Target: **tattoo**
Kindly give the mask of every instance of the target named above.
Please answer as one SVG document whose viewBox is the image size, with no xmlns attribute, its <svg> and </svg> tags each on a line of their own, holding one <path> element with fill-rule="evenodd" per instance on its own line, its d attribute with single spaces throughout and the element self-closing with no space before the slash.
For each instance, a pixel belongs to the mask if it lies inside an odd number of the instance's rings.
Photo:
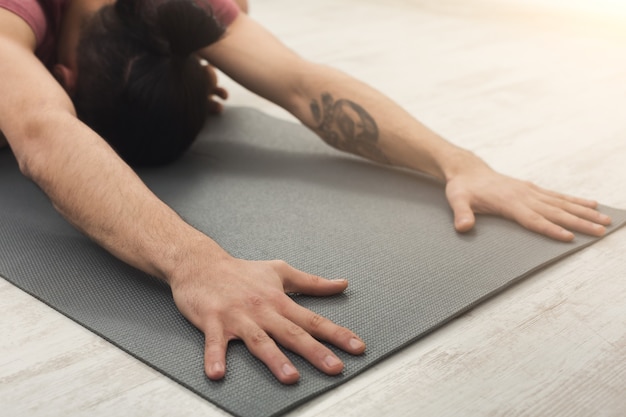
<svg viewBox="0 0 626 417">
<path fill-rule="evenodd" d="M 335 101 L 331 94 L 323 93 L 320 101 L 312 100 L 310 107 L 314 119 L 317 124 L 316 128 L 321 137 L 330 145 L 338 149 L 362 156 L 380 163 L 390 164 L 389 160 L 378 147 L 379 129 L 373 117 L 362 107 L 353 101 L 342 99 Z"/>
</svg>

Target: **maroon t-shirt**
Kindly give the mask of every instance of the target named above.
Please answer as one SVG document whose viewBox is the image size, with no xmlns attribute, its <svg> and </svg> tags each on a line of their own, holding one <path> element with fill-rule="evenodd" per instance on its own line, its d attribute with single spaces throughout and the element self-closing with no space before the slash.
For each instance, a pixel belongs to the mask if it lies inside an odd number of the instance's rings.
<svg viewBox="0 0 626 417">
<path fill-rule="evenodd" d="M 0 7 L 9 10 L 23 19 L 31 27 L 36 37 L 37 45 L 35 54 L 47 67 L 51 67 L 56 62 L 56 44 L 60 28 L 62 17 L 70 0 L 0 0 Z M 215 18 L 226 28 L 238 16 L 239 8 L 233 0 L 193 0 L 200 5 L 208 5 L 212 8 Z"/>
<path fill-rule="evenodd" d="M 48 66 L 52 65 L 56 57 L 56 42 L 63 14 L 70 0 L 0 0 L 0 7 L 7 9 L 20 17 L 30 26 L 34 33 L 36 38 L 37 46 L 35 51 L 37 56 L 42 62 Z"/>
</svg>

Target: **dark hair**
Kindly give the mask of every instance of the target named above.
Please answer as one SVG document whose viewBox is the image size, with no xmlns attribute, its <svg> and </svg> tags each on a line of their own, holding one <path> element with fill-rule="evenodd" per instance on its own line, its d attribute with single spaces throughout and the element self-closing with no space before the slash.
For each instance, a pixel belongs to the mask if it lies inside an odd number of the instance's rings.
<svg viewBox="0 0 626 417">
<path fill-rule="evenodd" d="M 78 117 L 103 137 L 125 161 L 132 165 L 153 165 L 171 162 L 189 147 L 203 126 L 208 112 L 209 81 L 206 72 L 194 52 L 218 40 L 225 30 L 214 19 L 210 9 L 204 10 L 192 0 L 119 0 L 113 5 L 105 6 L 88 22 L 81 35 L 77 52 L 77 76 L 76 87 L 72 96 Z"/>
</svg>

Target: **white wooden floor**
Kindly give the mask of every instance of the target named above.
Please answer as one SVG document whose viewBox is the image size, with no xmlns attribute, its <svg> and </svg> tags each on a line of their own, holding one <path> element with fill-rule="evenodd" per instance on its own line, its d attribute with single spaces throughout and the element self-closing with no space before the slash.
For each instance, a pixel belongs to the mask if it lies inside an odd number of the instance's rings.
<svg viewBox="0 0 626 417">
<path fill-rule="evenodd" d="M 626 9 L 619 0 L 588 1 L 593 7 L 594 19 L 563 7 L 563 0 L 319 0 L 307 2 L 288 0 L 251 0 L 252 14 L 292 47 L 310 59 L 332 64 L 376 86 L 451 140 L 476 152 L 499 170 L 569 193 L 596 198 L 605 203 L 626 209 Z M 293 415 L 306 416 L 626 416 L 626 230 L 622 230 L 597 244 L 537 274 L 415 344 L 352 381 L 298 409 Z M 0 279 L 0 415 L 14 416 L 225 416 L 223 412 Z M 226 82 L 234 104 L 254 106 L 285 118 L 286 113 Z"/>
</svg>

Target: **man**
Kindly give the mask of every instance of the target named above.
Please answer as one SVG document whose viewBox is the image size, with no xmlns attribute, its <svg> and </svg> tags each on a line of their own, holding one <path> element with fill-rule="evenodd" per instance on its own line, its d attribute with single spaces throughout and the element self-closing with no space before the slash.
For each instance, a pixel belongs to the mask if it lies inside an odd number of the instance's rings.
<svg viewBox="0 0 626 417">
<path fill-rule="evenodd" d="M 364 351 L 365 345 L 355 334 L 295 304 L 284 292 L 297 292 L 323 296 L 344 291 L 347 281 L 330 281 L 299 271 L 280 261 L 254 262 L 233 258 L 208 237 L 196 231 L 153 195 L 104 140 L 75 116 L 75 109 L 68 93 L 76 76 L 76 49 L 83 25 L 112 0 L 70 0 L 59 32 L 57 61 L 53 69 L 56 79 L 35 55 L 39 43 L 33 29 L 17 12 L 0 8 L 0 126 L 25 175 L 38 184 L 66 219 L 120 259 L 170 284 L 178 309 L 205 334 L 205 370 L 210 379 L 221 379 L 226 371 L 225 356 L 228 340 L 242 339 L 251 352 L 266 364 L 282 383 L 295 383 L 299 373 L 277 347 L 276 342 L 297 353 L 327 374 L 338 374 L 344 367 L 339 359 L 315 339 L 325 340 L 355 355 Z M 446 195 L 454 213 L 456 229 L 461 233 L 474 227 L 474 212 L 498 214 L 511 219 L 532 230 L 562 241 L 574 239 L 570 230 L 601 236 L 610 219 L 594 210 L 595 202 L 564 196 L 496 173 L 473 154 L 451 145 L 373 89 L 336 70 L 302 60 L 244 13 L 237 13 L 222 38 L 197 53 L 245 87 L 287 109 L 332 146 L 383 163 L 418 170 L 446 182 Z"/>
</svg>

